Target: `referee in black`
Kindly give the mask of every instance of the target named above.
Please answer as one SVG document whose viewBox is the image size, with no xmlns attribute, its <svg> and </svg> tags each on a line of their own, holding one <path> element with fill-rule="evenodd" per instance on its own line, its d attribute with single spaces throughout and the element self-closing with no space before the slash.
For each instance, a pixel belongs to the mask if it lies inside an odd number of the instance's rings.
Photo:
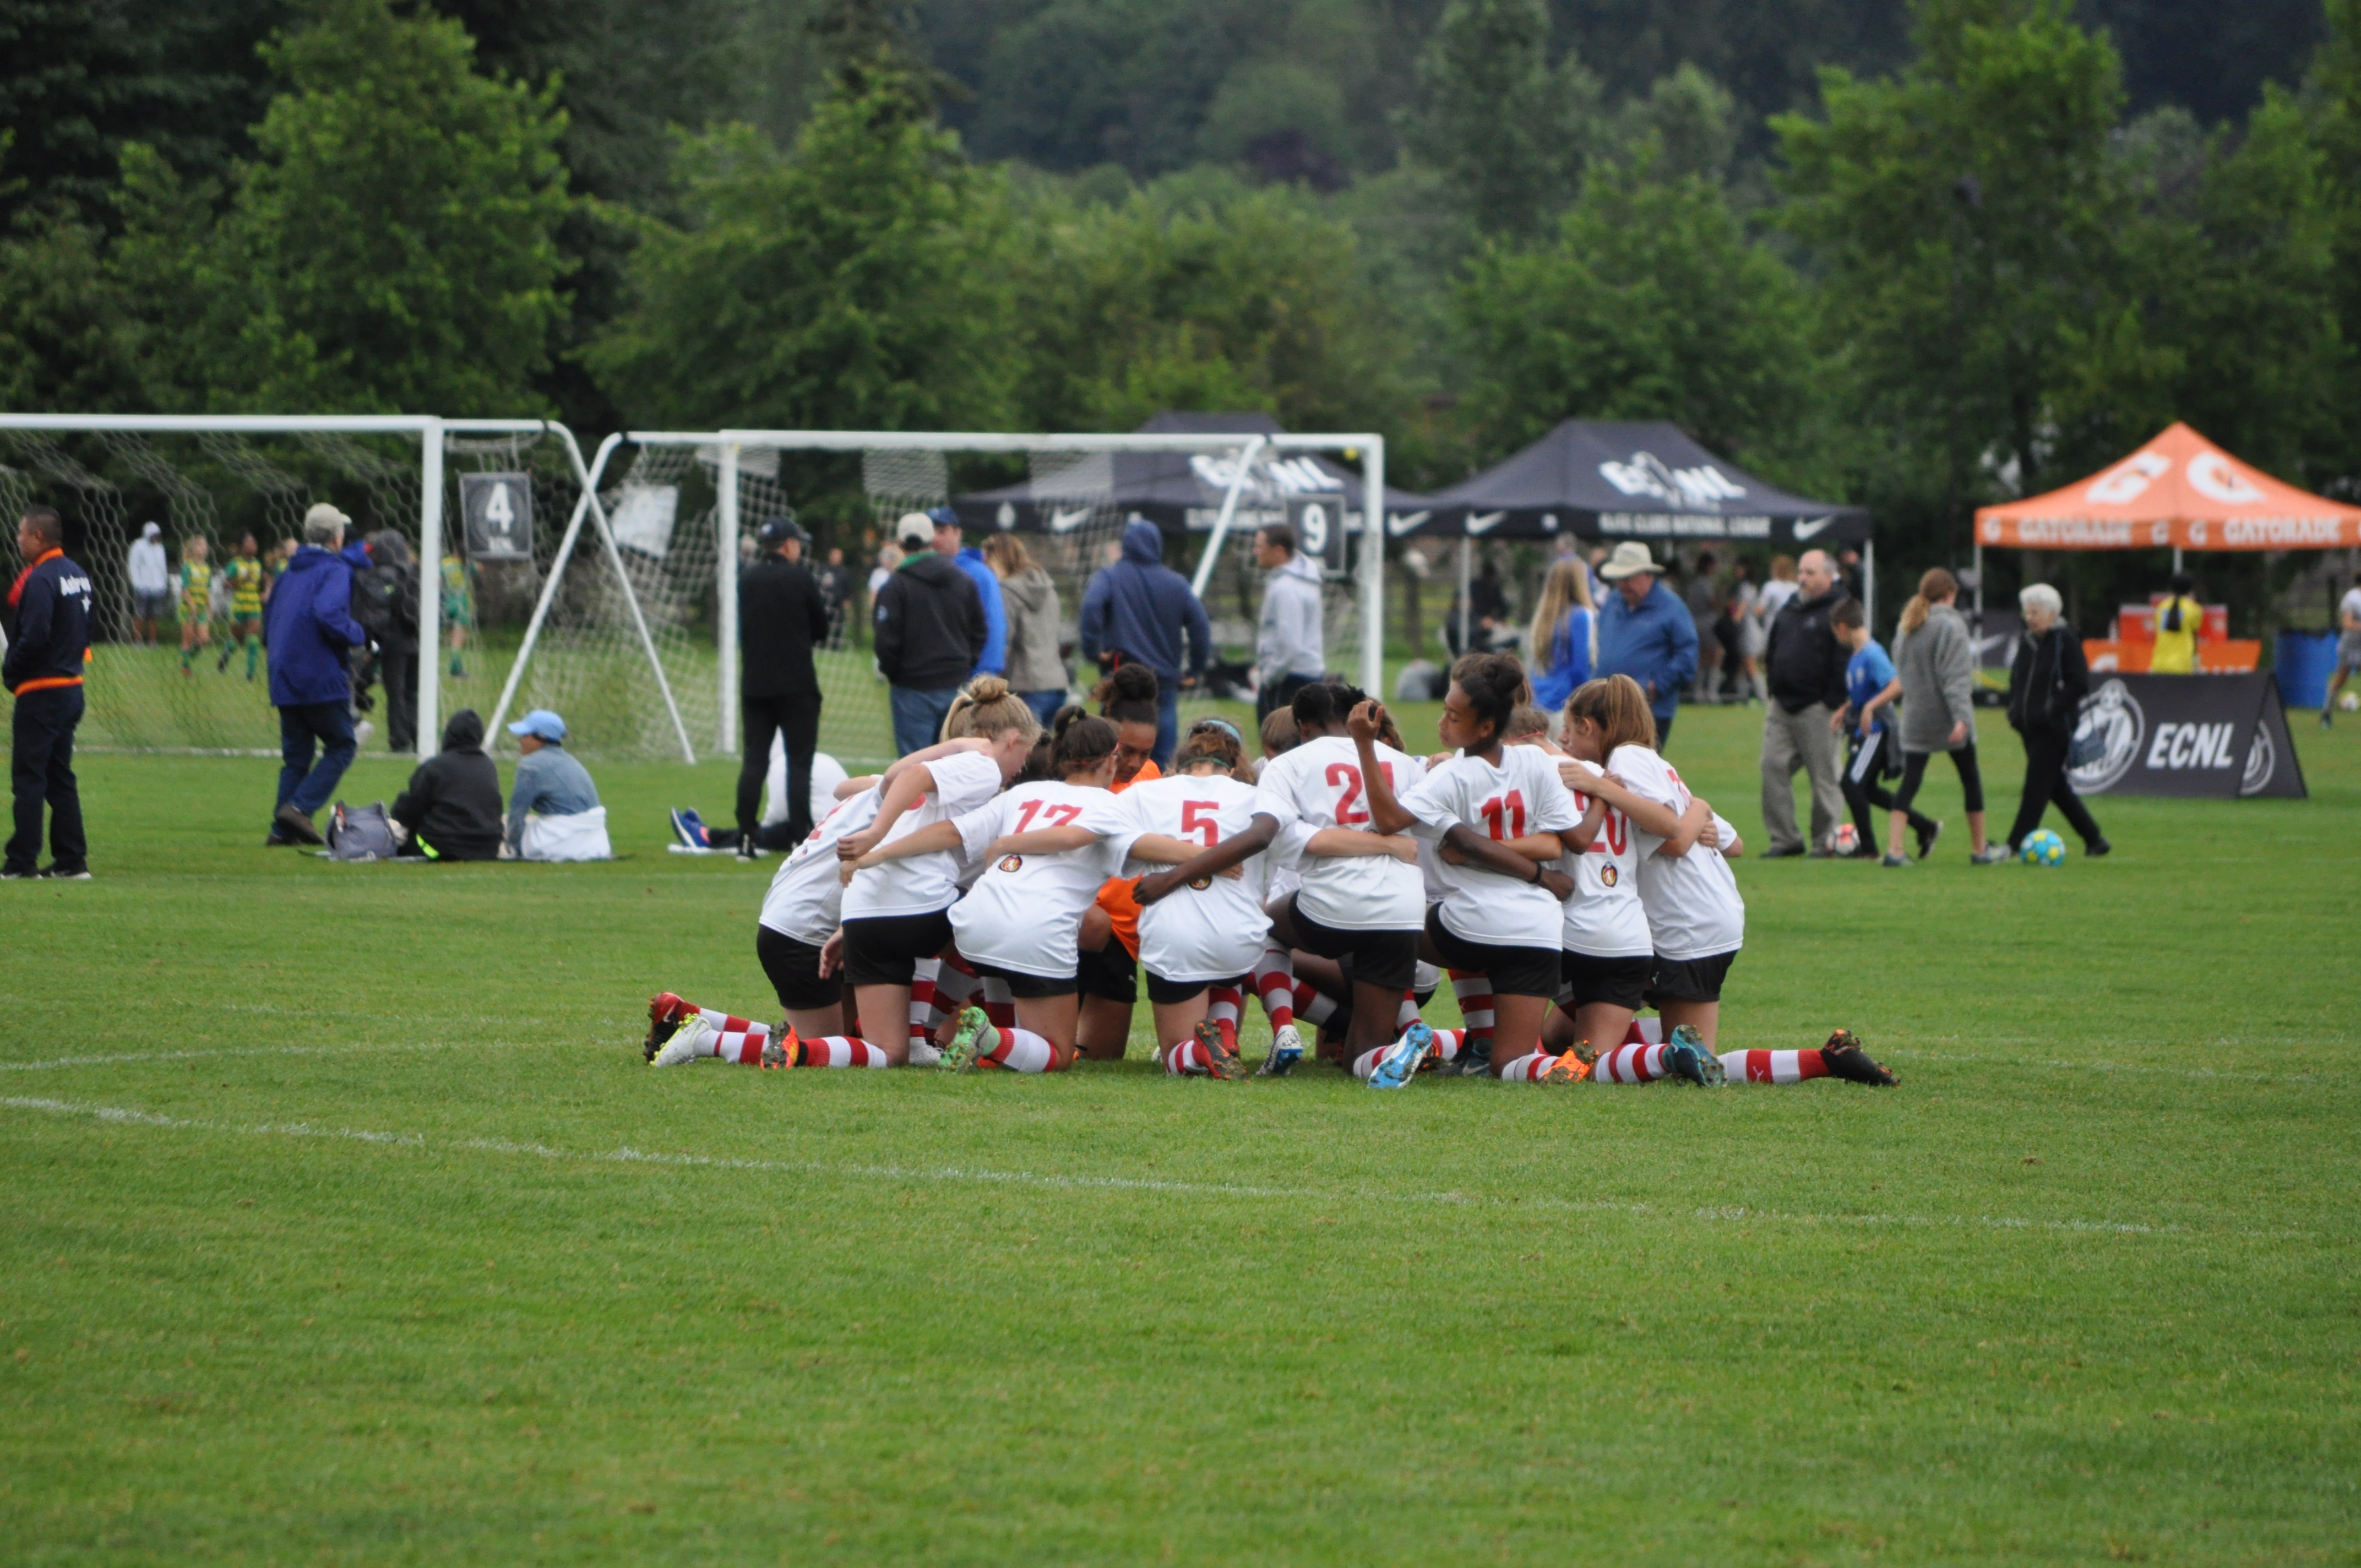
<svg viewBox="0 0 2361 1568">
<path fill-rule="evenodd" d="M 84 710 L 83 666 L 90 641 L 93 584 L 87 571 L 63 554 L 60 515 L 51 507 L 38 505 L 27 509 L 18 524 L 16 544 L 26 565 L 6 595 L 13 633 L 0 665 L 0 685 L 14 696 L 11 771 L 14 800 L 14 832 L 6 842 L 0 879 L 88 880 L 87 846 L 72 759 L 73 735 Z M 54 863 L 38 869 L 46 805 Z"/>
<path fill-rule="evenodd" d="M 826 640 L 829 617 L 818 582 L 800 559 L 811 537 L 790 513 L 767 520 L 757 530 L 758 559 L 740 574 L 738 584 L 743 751 L 736 801 L 740 857 L 752 859 L 757 847 L 784 850 L 801 842 L 815 828 L 808 798 L 822 697 L 813 663 L 813 648 Z M 774 734 L 783 736 L 787 757 L 785 823 L 766 843 L 761 839 L 760 802 Z"/>
</svg>

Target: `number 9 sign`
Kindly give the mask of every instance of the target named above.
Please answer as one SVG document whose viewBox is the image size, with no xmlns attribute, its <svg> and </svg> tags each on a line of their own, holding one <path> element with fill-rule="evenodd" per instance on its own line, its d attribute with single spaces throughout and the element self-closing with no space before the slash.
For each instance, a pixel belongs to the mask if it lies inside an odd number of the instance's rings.
<svg viewBox="0 0 2361 1568">
<path fill-rule="evenodd" d="M 1324 576 L 1334 579 L 1345 576 L 1346 570 L 1346 528 L 1345 498 L 1339 493 L 1292 496 L 1288 501 L 1287 517 L 1297 536 L 1298 549 L 1303 555 L 1321 561 Z"/>
</svg>

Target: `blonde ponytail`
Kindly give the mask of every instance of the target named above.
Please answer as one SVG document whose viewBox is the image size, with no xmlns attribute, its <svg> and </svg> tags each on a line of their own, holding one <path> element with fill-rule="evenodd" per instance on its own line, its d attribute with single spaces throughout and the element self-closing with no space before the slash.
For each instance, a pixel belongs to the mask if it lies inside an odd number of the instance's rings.
<svg viewBox="0 0 2361 1568">
<path fill-rule="evenodd" d="M 971 737 L 992 739 L 1013 731 L 1030 739 L 1039 733 L 1040 724 L 1029 707 L 1012 691 L 1004 676 L 987 674 L 974 677 L 955 698 L 946 717 L 939 738 L 944 740 Z"/>
</svg>

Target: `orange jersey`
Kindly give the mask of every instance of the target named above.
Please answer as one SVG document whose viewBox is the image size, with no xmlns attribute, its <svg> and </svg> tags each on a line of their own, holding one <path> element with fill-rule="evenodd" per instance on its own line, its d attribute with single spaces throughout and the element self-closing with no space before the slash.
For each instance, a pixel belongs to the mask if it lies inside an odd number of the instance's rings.
<svg viewBox="0 0 2361 1568">
<path fill-rule="evenodd" d="M 1103 883 L 1095 903 L 1109 916 L 1116 939 L 1136 960 L 1138 950 L 1138 923 L 1140 909 L 1133 895 L 1131 880 L 1115 877 Z M 1163 776 L 1154 761 L 1149 759 L 1131 779 L 1112 784 L 1109 792 L 1119 795 L 1134 784 L 1156 781 Z"/>
</svg>

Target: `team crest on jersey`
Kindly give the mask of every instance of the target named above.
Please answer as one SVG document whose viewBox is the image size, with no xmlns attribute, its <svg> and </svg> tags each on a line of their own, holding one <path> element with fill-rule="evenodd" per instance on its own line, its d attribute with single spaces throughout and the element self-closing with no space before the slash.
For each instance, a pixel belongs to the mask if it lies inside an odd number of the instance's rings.
<svg viewBox="0 0 2361 1568">
<path fill-rule="evenodd" d="M 1205 891 L 1210 889 L 1213 878 L 1209 875 L 1191 879 L 1187 884 L 1191 890 L 1200 891 Z"/>
<path fill-rule="evenodd" d="M 1617 885 L 1619 879 L 1619 869 L 1611 863 L 1601 868 L 1600 879 L 1604 886 L 1610 887 Z"/>
<path fill-rule="evenodd" d="M 1016 854 L 1010 854 L 1004 857 L 997 864 L 997 870 L 1007 872 L 1014 872 L 1019 870 L 1023 863 L 1023 856 Z"/>
</svg>

